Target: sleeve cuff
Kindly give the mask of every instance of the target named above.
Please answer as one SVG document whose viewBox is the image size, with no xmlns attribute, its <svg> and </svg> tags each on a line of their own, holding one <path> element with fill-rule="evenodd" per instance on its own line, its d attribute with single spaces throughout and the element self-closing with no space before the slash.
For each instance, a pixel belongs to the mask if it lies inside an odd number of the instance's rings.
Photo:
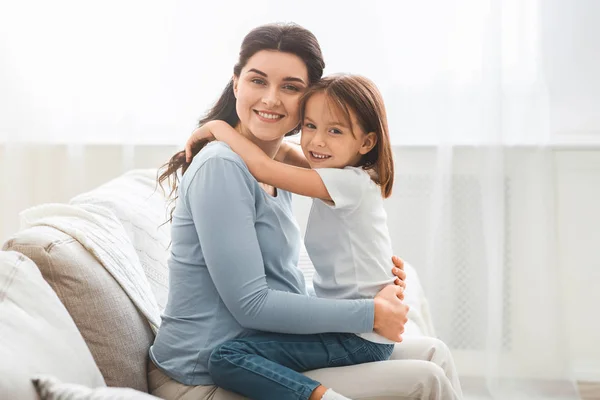
<svg viewBox="0 0 600 400">
<path fill-rule="evenodd" d="M 364 324 L 363 324 L 365 331 L 359 333 L 368 333 L 373 332 L 374 322 L 374 313 L 375 311 L 374 300 L 370 299 L 366 299 L 365 302 L 365 317 Z"/>
</svg>

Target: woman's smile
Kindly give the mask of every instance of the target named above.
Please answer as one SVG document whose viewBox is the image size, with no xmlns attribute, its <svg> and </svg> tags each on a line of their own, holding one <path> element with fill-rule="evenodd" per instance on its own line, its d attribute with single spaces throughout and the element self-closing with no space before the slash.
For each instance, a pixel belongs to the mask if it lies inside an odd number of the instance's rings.
<svg viewBox="0 0 600 400">
<path fill-rule="evenodd" d="M 283 118 L 285 117 L 284 115 L 276 113 L 265 111 L 257 110 L 253 110 L 256 115 L 258 116 L 261 121 L 269 123 L 278 122 Z"/>
</svg>

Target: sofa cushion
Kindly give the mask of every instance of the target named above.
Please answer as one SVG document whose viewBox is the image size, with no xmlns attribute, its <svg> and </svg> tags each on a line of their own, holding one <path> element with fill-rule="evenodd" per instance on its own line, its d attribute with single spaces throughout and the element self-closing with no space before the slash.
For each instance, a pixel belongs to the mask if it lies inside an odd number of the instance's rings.
<svg viewBox="0 0 600 400">
<path fill-rule="evenodd" d="M 37 374 L 51 374 L 66 382 L 80 384 L 91 387 L 105 387 L 103 378 L 85 342 L 69 314 L 53 290 L 43 278 L 35 264 L 22 254 L 12 251 L 0 251 L 0 361 L 0 399 L 38 399 L 30 378 Z"/>
<path fill-rule="evenodd" d="M 59 400 L 63 399 L 68 400 L 157 400 L 160 398 L 129 388 L 112 388 L 114 387 L 91 388 L 81 385 L 69 383 L 64 383 L 52 376 L 48 375 L 41 375 L 35 377 L 32 381 L 40 397 L 40 400 Z"/>
<path fill-rule="evenodd" d="M 149 347 L 154 340 L 154 336 L 146 319 L 137 309 L 116 281 L 102 265 L 73 238 L 51 227 L 37 226 L 20 232 L 6 242 L 4 246 L 5 250 L 16 250 L 30 258 L 36 263 L 44 278 L 54 290 L 68 311 L 88 346 L 108 386 L 128 387 L 147 392 L 147 378 L 146 369 Z"/>
</svg>

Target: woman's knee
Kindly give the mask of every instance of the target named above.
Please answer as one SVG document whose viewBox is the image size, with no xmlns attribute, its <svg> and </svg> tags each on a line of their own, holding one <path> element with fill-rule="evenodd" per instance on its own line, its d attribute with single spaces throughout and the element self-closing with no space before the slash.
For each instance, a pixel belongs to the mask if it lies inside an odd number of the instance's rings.
<svg viewBox="0 0 600 400">
<path fill-rule="evenodd" d="M 449 351 L 449 348 L 445 342 L 440 339 L 436 338 L 432 338 L 434 339 L 435 346 L 440 349 L 443 349 L 443 351 Z"/>
<path fill-rule="evenodd" d="M 423 361 L 418 364 L 415 371 L 419 376 L 419 380 L 423 383 L 425 387 L 432 391 L 442 390 L 448 381 L 444 370 L 438 365 L 432 362 L 427 361 Z"/>
<path fill-rule="evenodd" d="M 391 358 L 400 360 L 409 359 L 431 361 L 435 362 L 438 358 L 449 358 L 450 352 L 446 344 L 439 339 L 431 337 L 426 337 L 415 337 L 407 338 L 401 343 L 396 345 Z"/>
<path fill-rule="evenodd" d="M 441 340 L 437 338 L 431 337 L 422 337 L 421 340 L 423 348 L 425 355 L 424 359 L 427 361 L 433 362 L 439 365 L 441 363 L 445 363 L 448 357 L 450 357 L 450 351 L 447 345 Z"/>
<path fill-rule="evenodd" d="M 443 369 L 445 369 L 449 363 L 452 357 L 450 350 L 446 343 L 441 340 L 436 338 L 432 338 L 432 352 L 430 357 L 430 361 L 431 361 L 438 365 Z"/>
</svg>

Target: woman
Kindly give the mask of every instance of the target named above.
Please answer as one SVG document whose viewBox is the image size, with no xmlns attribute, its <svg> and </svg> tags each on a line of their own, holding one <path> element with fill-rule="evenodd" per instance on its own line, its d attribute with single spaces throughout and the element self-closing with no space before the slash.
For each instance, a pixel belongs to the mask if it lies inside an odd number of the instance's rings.
<svg viewBox="0 0 600 400">
<path fill-rule="evenodd" d="M 408 309 L 400 300 L 402 290 L 401 286 L 387 286 L 374 299 L 334 300 L 307 296 L 302 274 L 296 266 L 301 237 L 292 213 L 290 193 L 261 184 L 254 179 L 241 159 L 225 145 L 217 142 L 206 146 L 188 165 L 184 152 L 177 153 L 169 162 L 159 181 L 175 178 L 179 167 L 184 171 L 178 189 L 177 204 L 172 215 L 172 244 L 170 262 L 170 292 L 161 327 L 150 351 L 150 392 L 164 398 L 222 399 L 235 397 L 215 387 L 208 373 L 208 359 L 213 348 L 229 339 L 247 336 L 258 331 L 294 334 L 323 334 L 327 332 L 363 333 L 373 331 L 391 340 L 400 341 Z M 318 43 L 310 32 L 296 25 L 267 25 L 251 31 L 243 40 L 239 61 L 234 68 L 234 75 L 221 97 L 200 124 L 213 120 L 223 120 L 257 145 L 270 157 L 277 156 L 284 135 L 299 131 L 299 99 L 306 88 L 321 77 L 324 64 Z M 406 381 L 407 390 L 413 390 L 412 386 L 430 386 L 433 381 L 441 385 L 455 379 L 451 357 L 441 342 L 432 340 L 404 351 L 402 358 L 423 359 L 421 367 L 410 366 L 411 374 L 397 378 L 399 382 Z M 324 351 L 329 351 L 338 344 L 323 335 Z M 293 152 L 279 152 L 279 157 L 293 159 Z M 305 397 L 310 398 L 323 391 L 321 387 Z M 444 371 L 437 365 L 452 369 Z"/>
</svg>

